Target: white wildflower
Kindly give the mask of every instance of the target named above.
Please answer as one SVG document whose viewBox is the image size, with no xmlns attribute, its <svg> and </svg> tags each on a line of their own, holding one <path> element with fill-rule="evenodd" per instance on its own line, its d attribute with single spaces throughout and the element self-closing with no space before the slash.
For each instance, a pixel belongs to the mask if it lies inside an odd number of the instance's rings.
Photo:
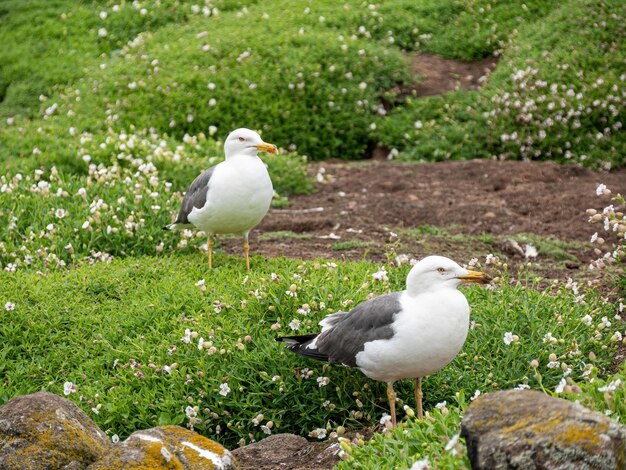
<svg viewBox="0 0 626 470">
<path fill-rule="evenodd" d="M 505 345 L 509 345 L 514 341 L 512 332 L 506 332 L 505 331 L 503 340 L 505 344 Z"/>
</svg>

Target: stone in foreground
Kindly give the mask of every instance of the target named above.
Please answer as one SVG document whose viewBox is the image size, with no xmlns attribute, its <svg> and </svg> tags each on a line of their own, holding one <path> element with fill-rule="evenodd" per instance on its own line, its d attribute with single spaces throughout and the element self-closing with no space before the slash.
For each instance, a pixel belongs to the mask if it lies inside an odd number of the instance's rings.
<svg viewBox="0 0 626 470">
<path fill-rule="evenodd" d="M 51 393 L 39 392 L 34 394 L 15 397 L 0 407 L 0 468 L 6 469 L 84 468 L 99 458 L 110 445 L 106 436 L 86 414 L 72 402 Z"/>
<path fill-rule="evenodd" d="M 270 436 L 252 444 L 232 450 L 242 470 L 273 470 L 277 469 L 286 470 L 323 470 L 332 468 L 339 460 L 338 453 L 340 448 L 336 441 L 310 442 L 305 438 L 292 434 L 284 433 Z"/>
<path fill-rule="evenodd" d="M 124 442 L 113 446 L 108 454 L 89 467 L 89 470 L 114 470 L 148 468 L 198 470 L 229 470 L 237 468 L 235 462 L 229 451 L 219 444 L 194 432 L 178 426 L 162 426 L 132 433 Z"/>
<path fill-rule="evenodd" d="M 97 470 L 165 469 L 188 470 L 232 470 L 237 468 L 236 463 L 230 452 L 219 444 L 194 432 L 178 426 L 163 426 L 133 433 L 122 443 L 112 444 L 107 437 L 81 409 L 69 400 L 47 392 L 41 392 L 13 398 L 0 407 L 0 469 L 10 469 L 49 470 L 53 469 L 76 470 L 80 469 Z"/>
<path fill-rule="evenodd" d="M 476 399 L 468 409 L 462 421 L 461 434 L 466 440 L 468 453 L 473 469 L 546 469 L 553 470 L 620 469 L 625 468 L 626 442 L 626 429 L 603 415 L 566 400 L 551 397 L 537 391 L 509 390 L 483 395 Z"/>
</svg>

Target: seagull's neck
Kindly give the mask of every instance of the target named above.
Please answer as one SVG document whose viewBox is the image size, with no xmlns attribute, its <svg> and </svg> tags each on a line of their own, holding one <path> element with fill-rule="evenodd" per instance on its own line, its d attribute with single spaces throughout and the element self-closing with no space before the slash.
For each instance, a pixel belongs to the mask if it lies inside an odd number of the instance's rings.
<svg viewBox="0 0 626 470">
<path fill-rule="evenodd" d="M 240 150 L 236 153 L 225 152 L 225 159 L 227 160 L 231 160 L 239 158 L 258 158 L 258 150 L 255 148 L 252 148 L 248 149 Z"/>
<path fill-rule="evenodd" d="M 407 283 L 406 293 L 410 298 L 415 298 L 421 295 L 427 294 L 451 292 L 457 291 L 456 286 L 441 284 L 434 285 L 430 284 L 416 283 Z"/>
</svg>

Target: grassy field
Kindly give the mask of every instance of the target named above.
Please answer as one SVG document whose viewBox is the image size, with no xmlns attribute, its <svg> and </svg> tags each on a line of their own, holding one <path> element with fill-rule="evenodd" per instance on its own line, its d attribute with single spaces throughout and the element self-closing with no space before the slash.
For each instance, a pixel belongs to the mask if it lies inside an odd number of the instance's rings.
<svg viewBox="0 0 626 470">
<path fill-rule="evenodd" d="M 252 258 L 252 271 L 244 273 L 242 260 L 218 252 L 211 273 L 207 269 L 201 234 L 163 232 L 194 175 L 222 159 L 221 139 L 234 127 L 249 126 L 283 149 L 280 156 L 265 156 L 277 193 L 275 205 L 288 205 L 290 195 L 312 192 L 308 160 L 365 158 L 378 144 L 397 151 L 397 158 L 414 161 L 472 158 L 547 159 L 605 168 L 624 166 L 624 20 L 626 8 L 620 1 L 475 1 L 394 0 L 375 5 L 359 1 L 227 1 L 147 0 L 134 2 L 49 0 L 0 1 L 0 282 L 0 404 L 17 395 L 43 390 L 68 395 L 110 435 L 125 437 L 137 429 L 163 424 L 186 425 L 231 447 L 282 431 L 316 438 L 378 424 L 387 409 L 384 387 L 356 371 L 307 361 L 285 352 L 275 336 L 315 331 L 320 318 L 376 295 L 402 289 L 409 265 L 385 264 L 389 280 L 379 282 L 372 275 L 384 267 L 377 263 Z M 543 389 L 623 419 L 625 371 L 611 371 L 614 354 L 623 339 L 622 304 L 586 285 L 536 279 L 532 267 L 512 275 L 498 260 L 479 259 L 479 265 L 498 277 L 491 289 L 471 288 L 464 290 L 472 306 L 472 327 L 464 350 L 451 365 L 424 382 L 427 419 L 418 423 L 406 408 L 401 428 L 365 443 L 344 441 L 342 468 L 408 468 L 426 458 L 435 469 L 469 467 L 463 444 L 456 441 L 462 412 L 476 394 L 514 387 Z M 482 89 L 422 98 L 393 94 L 394 86 L 419 82 L 411 73 L 410 62 L 421 51 L 463 61 L 498 55 L 500 63 Z M 402 236 L 446 236 L 445 228 L 416 228 Z M 396 387 L 403 405 L 413 406 L 411 382 Z M 614 224 L 616 234 L 624 214 L 612 212 L 593 221 Z M 360 242 L 343 240 L 332 247 L 337 258 Z M 541 248 L 565 259 L 567 254 L 556 240 Z M 621 274 L 614 285 L 624 293 L 626 282 Z"/>
</svg>

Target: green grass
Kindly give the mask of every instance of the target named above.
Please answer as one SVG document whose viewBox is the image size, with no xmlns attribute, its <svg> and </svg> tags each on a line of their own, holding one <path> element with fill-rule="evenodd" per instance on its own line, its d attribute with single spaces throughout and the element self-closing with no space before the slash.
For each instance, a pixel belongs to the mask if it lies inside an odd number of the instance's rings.
<svg viewBox="0 0 626 470">
<path fill-rule="evenodd" d="M 261 428 L 249 423 L 259 413 L 274 424 L 273 432 L 293 432 L 305 435 L 317 428 L 358 427 L 375 423 L 387 409 L 383 384 L 366 379 L 359 371 L 330 366 L 291 355 L 273 338 L 292 333 L 290 322 L 301 322 L 299 332 L 316 331 L 318 322 L 325 315 L 362 301 L 368 296 L 402 288 L 408 267 L 389 268 L 389 282 L 374 282 L 372 275 L 381 267 L 367 262 L 334 264 L 323 261 L 306 262 L 283 259 L 253 259 L 253 271 L 242 272 L 240 258 L 216 255 L 214 271 L 207 272 L 203 255 L 196 253 L 188 255 L 133 258 L 42 275 L 21 270 L 1 275 L 0 304 L 14 303 L 14 310 L 0 309 L 0 339 L 4 345 L 0 365 L 0 403 L 20 394 L 46 390 L 61 394 L 66 380 L 78 385 L 78 393 L 70 395 L 107 433 L 125 436 L 138 429 L 166 423 L 187 425 L 186 406 L 199 406 L 199 419 L 194 428 L 232 447 L 251 430 L 257 439 L 265 435 Z M 589 292 L 582 303 L 571 290 L 553 288 L 537 290 L 531 280 L 515 282 L 504 277 L 495 291 L 475 287 L 464 290 L 471 304 L 473 323 L 464 350 L 451 365 L 424 381 L 426 409 L 444 400 L 451 403 L 457 391 L 471 397 L 477 389 L 484 392 L 524 385 L 539 387 L 529 361 L 539 359 L 543 386 L 552 390 L 563 376 L 561 368 L 547 368 L 548 356 L 553 353 L 572 369 L 571 378 L 579 380 L 589 364 L 588 353 L 595 352 L 594 375 L 605 376 L 615 349 L 610 335 L 622 325 L 618 322 L 600 331 L 598 326 L 603 316 L 613 317 L 613 307 Z M 411 380 L 397 384 L 400 410 L 405 402 L 414 407 Z M 214 345 L 215 355 L 197 348 L 200 336 Z M 520 340 L 507 346 L 503 341 L 505 331 L 518 335 Z M 221 383 L 227 383 L 231 391 L 226 397 L 219 394 Z M 312 307 L 308 316 L 297 312 L 305 303 Z M 329 384 L 320 388 L 317 377 L 329 377 Z M 580 320 L 587 313 L 593 318 L 589 327 Z M 180 341 L 190 329 L 191 343 Z M 544 343 L 545 334 L 551 333 L 556 340 Z M 196 284 L 203 278 L 206 291 Z M 101 404 L 98 415 L 90 410 Z"/>
<path fill-rule="evenodd" d="M 469 3 L 452 0 L 441 2 L 396 0 L 371 8 L 364 2 L 322 2 L 216 1 L 219 14 L 207 16 L 190 1 L 145 1 L 138 5 L 124 4 L 115 12 L 111 3 L 30 0 L 0 3 L 0 39 L 5 46 L 0 53 L 0 117 L 13 123 L 0 129 L 0 166 L 25 171 L 46 163 L 78 170 L 75 157 L 81 154 L 81 144 L 67 134 L 70 128 L 102 138 L 110 131 L 131 134 L 151 131 L 180 144 L 185 135 L 197 136 L 214 126 L 220 139 L 235 127 L 247 126 L 263 130 L 270 140 L 316 160 L 331 157 L 357 159 L 365 157 L 378 142 L 400 150 L 404 159 L 433 160 L 499 156 L 506 158 L 546 158 L 602 166 L 623 164 L 624 140 L 617 126 L 623 119 L 623 101 L 613 88 L 622 82 L 617 72 L 625 57 L 615 38 L 620 37 L 625 8 L 616 1 L 599 4 L 578 0 L 564 2 L 526 1 L 524 5 L 490 0 Z M 396 84 L 419 80 L 411 76 L 407 52 L 424 51 L 467 61 L 502 52 L 502 58 L 488 85 L 481 92 L 459 92 L 401 103 L 390 91 Z M 520 122 L 519 112 L 510 103 L 532 101 L 538 108 L 528 122 Z M 545 91 L 532 85 L 538 79 L 559 86 L 549 99 L 542 99 Z M 580 102 L 582 115 L 561 119 L 560 113 L 575 111 Z M 383 111 L 381 97 L 397 105 L 389 114 Z M 541 137 L 546 119 L 557 123 Z M 533 70 L 521 78 L 511 78 L 529 66 Z M 565 105 L 548 110 L 549 102 L 556 101 Z M 32 154 L 36 146 L 43 156 Z"/>
<path fill-rule="evenodd" d="M 307 233 L 298 233 L 291 231 L 275 231 L 273 232 L 265 232 L 260 235 L 259 238 L 260 241 L 268 240 L 293 239 L 308 239 L 312 238 L 312 235 Z"/>
<path fill-rule="evenodd" d="M 626 8 L 622 2 L 614 1 L 597 2 L 572 0 L 561 3 L 548 14 L 534 21 L 521 24 L 504 49 L 498 65 L 484 88 L 475 92 L 459 91 L 439 96 L 409 100 L 403 105 L 392 110 L 391 115 L 377 118 L 377 134 L 379 141 L 389 147 L 400 150 L 400 158 L 423 161 L 494 157 L 505 159 L 542 159 L 571 162 L 606 168 L 623 166 L 626 160 L 626 140 L 621 129 L 624 118 L 624 99 L 615 95 L 623 86 L 622 65 L 626 59 L 626 52 L 619 39 L 623 37 Z"/>
<path fill-rule="evenodd" d="M 332 249 L 335 251 L 342 251 L 349 250 L 366 247 L 367 245 L 366 243 L 358 240 L 351 240 L 347 241 L 341 242 L 336 242 L 332 244 Z"/>
</svg>

